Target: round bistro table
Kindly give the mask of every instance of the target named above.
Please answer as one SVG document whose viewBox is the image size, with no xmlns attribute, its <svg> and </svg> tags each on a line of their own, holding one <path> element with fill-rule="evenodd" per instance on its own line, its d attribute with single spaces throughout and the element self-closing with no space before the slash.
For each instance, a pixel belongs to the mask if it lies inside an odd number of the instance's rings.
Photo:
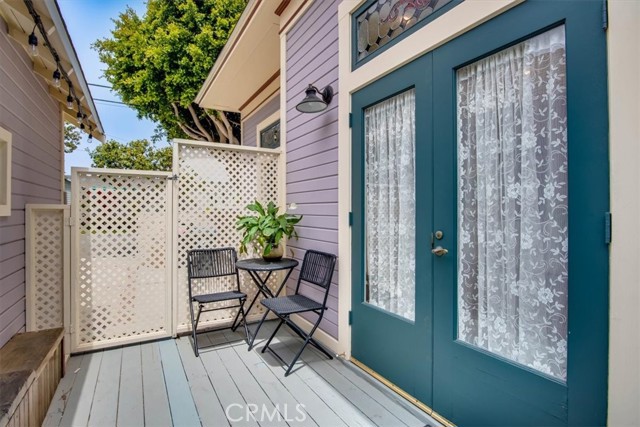
<svg viewBox="0 0 640 427">
<path fill-rule="evenodd" d="M 297 260 L 289 258 L 282 258 L 279 260 L 267 261 L 262 258 L 251 258 L 236 261 L 236 266 L 238 270 L 246 271 L 250 276 L 257 287 L 258 291 L 255 295 L 248 308 L 245 312 L 245 316 L 248 316 L 258 297 L 261 293 L 266 298 L 274 298 L 278 296 L 284 287 L 289 277 L 293 270 L 299 263 Z M 267 283 L 273 273 L 279 271 L 284 271 L 287 270 L 286 275 L 278 287 L 275 293 L 272 292 Z M 251 348 L 256 334 L 251 338 L 249 348 Z M 259 273 L 267 273 L 264 279 Z"/>
</svg>

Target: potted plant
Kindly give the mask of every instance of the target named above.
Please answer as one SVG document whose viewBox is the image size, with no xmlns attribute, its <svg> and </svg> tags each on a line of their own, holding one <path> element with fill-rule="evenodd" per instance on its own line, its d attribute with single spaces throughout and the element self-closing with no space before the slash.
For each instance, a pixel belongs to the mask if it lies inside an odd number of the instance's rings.
<svg viewBox="0 0 640 427">
<path fill-rule="evenodd" d="M 298 237 L 295 227 L 303 217 L 284 213 L 279 215 L 278 213 L 279 209 L 273 202 L 269 202 L 266 208 L 259 202 L 255 201 L 254 203 L 247 205 L 247 209 L 255 213 L 255 215 L 239 216 L 236 223 L 237 230 L 242 231 L 242 239 L 240 245 L 240 254 L 247 253 L 247 245 L 252 245 L 254 249 L 260 253 L 265 260 L 277 260 L 282 258 L 284 252 L 283 243 L 283 238 Z"/>
</svg>

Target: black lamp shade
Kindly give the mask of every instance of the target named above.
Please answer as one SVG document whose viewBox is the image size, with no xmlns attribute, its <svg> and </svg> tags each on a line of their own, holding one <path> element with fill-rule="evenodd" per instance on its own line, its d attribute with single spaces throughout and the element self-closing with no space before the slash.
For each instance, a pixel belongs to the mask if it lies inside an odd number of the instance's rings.
<svg viewBox="0 0 640 427">
<path fill-rule="evenodd" d="M 318 95 L 318 89 L 310 84 L 305 92 L 306 96 L 296 107 L 297 110 L 304 113 L 316 113 L 325 110 L 332 99 L 333 93 L 331 86 L 327 86 L 322 92 L 320 98 Z"/>
</svg>

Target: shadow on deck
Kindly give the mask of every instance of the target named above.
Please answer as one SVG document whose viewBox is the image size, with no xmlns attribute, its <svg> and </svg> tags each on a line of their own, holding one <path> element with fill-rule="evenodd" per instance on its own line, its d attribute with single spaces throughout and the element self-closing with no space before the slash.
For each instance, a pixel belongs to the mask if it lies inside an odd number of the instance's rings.
<svg viewBox="0 0 640 427">
<path fill-rule="evenodd" d="M 146 343 L 107 350 L 71 357 L 67 367 L 67 374 L 60 383 L 43 425 L 48 426 L 143 426 L 224 426 L 228 425 L 259 426 L 406 426 L 419 427 L 439 424 L 354 366 L 340 359 L 328 360 L 309 345 L 291 375 L 285 378 L 282 363 L 269 352 L 261 353 L 262 346 L 260 342 L 250 353 L 239 328 L 237 334 L 228 330 L 211 332 L 200 336 L 201 349 L 199 358 L 194 357 L 189 337 Z M 290 360 L 301 343 L 299 338 L 281 329 L 271 346 L 284 360 Z M 275 325 L 272 321 L 264 325 L 258 338 L 264 341 Z"/>
</svg>

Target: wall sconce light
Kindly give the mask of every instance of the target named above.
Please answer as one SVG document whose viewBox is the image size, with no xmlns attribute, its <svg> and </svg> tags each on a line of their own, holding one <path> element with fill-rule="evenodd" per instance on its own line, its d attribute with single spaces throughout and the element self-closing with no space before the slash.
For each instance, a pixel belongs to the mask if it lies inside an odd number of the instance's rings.
<svg viewBox="0 0 640 427">
<path fill-rule="evenodd" d="M 326 87 L 321 91 L 310 83 L 306 91 L 306 96 L 301 102 L 297 104 L 296 109 L 303 113 L 316 113 L 325 110 L 330 103 L 333 97 L 333 90 L 330 85 Z M 317 97 L 319 93 L 322 97 Z"/>
</svg>

